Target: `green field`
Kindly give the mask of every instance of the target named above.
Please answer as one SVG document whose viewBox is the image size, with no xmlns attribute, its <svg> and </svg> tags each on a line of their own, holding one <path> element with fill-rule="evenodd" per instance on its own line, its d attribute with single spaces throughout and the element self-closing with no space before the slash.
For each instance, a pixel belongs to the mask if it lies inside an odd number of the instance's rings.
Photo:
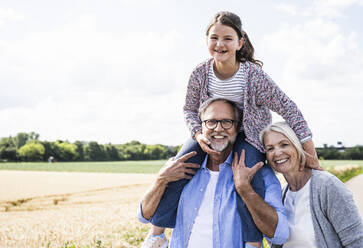
<svg viewBox="0 0 363 248">
<path fill-rule="evenodd" d="M 324 167 L 331 166 L 335 166 L 352 165 L 356 165 L 363 166 L 363 160 L 320 160 L 320 164 Z"/>
<path fill-rule="evenodd" d="M 0 170 L 44 171 L 74 172 L 94 172 L 117 173 L 154 173 L 158 172 L 160 168 L 165 162 L 165 160 L 154 160 L 152 161 L 128 161 L 106 162 L 59 162 L 55 163 L 39 162 L 29 162 L 17 163 L 13 162 L 9 163 L 0 163 Z M 363 167 L 363 160 L 322 160 L 320 162 L 323 167 L 335 166 L 350 165 L 359 165 Z"/>
<path fill-rule="evenodd" d="M 154 173 L 158 172 L 161 167 L 165 162 L 165 160 L 154 160 L 152 161 L 128 161 L 106 162 L 58 162 L 54 163 L 40 162 L 27 162 L 17 163 L 13 162 L 9 163 L 0 163 L 0 170 L 11 170 L 34 171 L 46 171 L 69 172 L 94 172 L 117 173 Z"/>
</svg>

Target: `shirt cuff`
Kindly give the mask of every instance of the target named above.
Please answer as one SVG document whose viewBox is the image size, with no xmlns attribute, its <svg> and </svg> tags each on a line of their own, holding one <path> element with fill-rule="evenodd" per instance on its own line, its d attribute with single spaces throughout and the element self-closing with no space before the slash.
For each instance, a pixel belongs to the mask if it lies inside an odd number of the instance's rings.
<svg viewBox="0 0 363 248">
<path fill-rule="evenodd" d="M 246 243 L 245 246 L 245 248 L 257 248 L 251 245 Z"/>
<path fill-rule="evenodd" d="M 246 243 L 245 246 L 245 248 L 257 248 L 251 245 Z M 260 247 L 263 247 L 263 243 L 262 246 Z"/>
<path fill-rule="evenodd" d="M 192 139 L 196 140 L 195 139 L 195 135 L 197 132 L 202 130 L 201 126 L 196 126 L 198 127 L 194 127 L 191 132 Z"/>
<path fill-rule="evenodd" d="M 278 222 L 276 228 L 275 233 L 273 238 L 269 238 L 265 236 L 265 238 L 269 241 L 274 244 L 281 245 L 284 243 L 285 243 L 289 236 L 289 229 L 287 220 L 286 216 L 282 213 L 277 211 L 278 218 Z"/>
<path fill-rule="evenodd" d="M 300 140 L 301 143 L 304 143 L 309 140 L 312 139 L 312 136 L 308 136 Z"/>
<path fill-rule="evenodd" d="M 149 220 L 145 218 L 144 217 L 142 214 L 142 206 L 140 202 L 139 207 L 137 213 L 138 220 L 143 223 L 150 223 L 150 220 Z"/>
</svg>

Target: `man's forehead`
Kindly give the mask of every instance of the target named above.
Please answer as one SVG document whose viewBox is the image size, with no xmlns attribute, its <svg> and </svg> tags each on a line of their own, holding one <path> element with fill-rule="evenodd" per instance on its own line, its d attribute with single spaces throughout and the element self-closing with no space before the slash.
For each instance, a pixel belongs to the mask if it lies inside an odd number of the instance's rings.
<svg viewBox="0 0 363 248">
<path fill-rule="evenodd" d="M 234 117 L 234 110 L 230 103 L 220 100 L 222 101 L 216 101 L 210 104 L 205 110 L 203 115 L 202 116 L 211 116 L 225 116 L 222 118 L 228 118 L 233 119 Z"/>
</svg>

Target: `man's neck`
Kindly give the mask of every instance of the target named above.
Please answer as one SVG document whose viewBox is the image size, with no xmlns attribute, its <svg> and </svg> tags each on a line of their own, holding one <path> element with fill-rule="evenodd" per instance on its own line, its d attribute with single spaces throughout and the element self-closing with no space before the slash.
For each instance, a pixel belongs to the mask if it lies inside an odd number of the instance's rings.
<svg viewBox="0 0 363 248">
<path fill-rule="evenodd" d="M 207 168 L 210 170 L 215 171 L 219 171 L 219 165 L 225 162 L 229 155 L 232 150 L 233 146 L 231 145 L 221 152 L 220 151 L 220 155 L 208 155 Z"/>
</svg>

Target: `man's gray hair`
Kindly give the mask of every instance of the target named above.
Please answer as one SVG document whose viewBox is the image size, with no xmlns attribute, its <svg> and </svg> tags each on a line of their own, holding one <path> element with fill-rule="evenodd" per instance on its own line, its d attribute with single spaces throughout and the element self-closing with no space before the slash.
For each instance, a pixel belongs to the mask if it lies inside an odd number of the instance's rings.
<svg viewBox="0 0 363 248">
<path fill-rule="evenodd" d="M 199 108 L 198 115 L 201 121 L 202 121 L 202 116 L 205 112 L 208 107 L 213 103 L 217 101 L 221 101 L 226 103 L 232 106 L 233 109 L 235 114 L 235 120 L 238 125 L 238 127 L 241 122 L 242 111 L 238 108 L 236 102 L 230 100 L 226 98 L 220 97 L 212 97 L 214 98 L 210 98 L 201 104 Z"/>
</svg>

